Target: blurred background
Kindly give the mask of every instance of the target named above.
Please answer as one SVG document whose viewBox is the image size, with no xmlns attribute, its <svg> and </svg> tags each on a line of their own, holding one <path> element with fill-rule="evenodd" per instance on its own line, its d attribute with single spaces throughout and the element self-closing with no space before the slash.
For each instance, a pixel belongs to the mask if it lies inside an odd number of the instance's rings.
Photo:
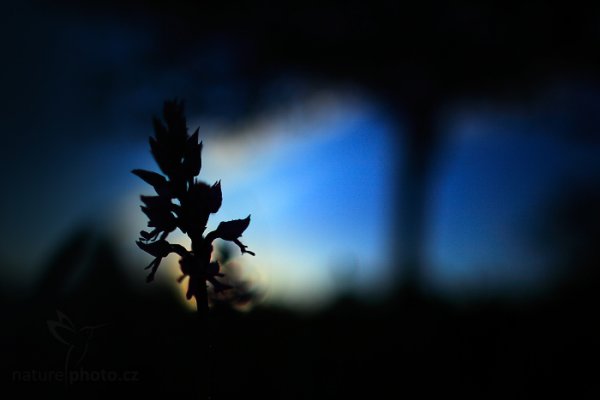
<svg viewBox="0 0 600 400">
<path fill-rule="evenodd" d="M 2 120 L 0 224 L 0 305 L 2 309 L 3 387 L 62 395 L 153 394 L 221 398 L 322 398 L 455 395 L 464 398 L 536 398 L 558 392 L 594 399 L 600 392 L 595 361 L 600 354 L 597 323 L 600 211 L 600 59 L 600 10 L 556 7 L 539 2 L 515 5 L 447 5 L 350 2 L 314 5 L 309 2 L 183 3 L 126 1 L 48 2 L 30 1 L 5 3 L 2 14 Z M 224 205 L 208 224 L 253 215 L 242 241 L 257 255 L 251 258 L 219 241 L 216 252 L 236 290 L 213 300 L 211 327 L 198 327 L 193 302 L 186 302 L 175 255 L 165 259 L 153 284 L 144 283 L 149 257 L 134 244 L 147 219 L 140 209 L 139 194 L 152 194 L 151 188 L 129 172 L 135 168 L 157 170 L 148 148 L 152 116 L 160 116 L 164 100 L 185 99 L 189 128 L 199 127 L 204 146 L 201 179 L 209 183 L 222 179 Z M 109 323 L 74 347 L 86 349 L 78 370 L 139 371 L 137 382 L 23 382 L 22 371 L 63 371 L 69 346 L 55 339 L 46 322 L 59 319 L 58 309 L 79 328 Z M 210 354 L 198 340 L 199 330 L 210 331 Z M 174 236 L 185 246 L 185 235 Z"/>
</svg>

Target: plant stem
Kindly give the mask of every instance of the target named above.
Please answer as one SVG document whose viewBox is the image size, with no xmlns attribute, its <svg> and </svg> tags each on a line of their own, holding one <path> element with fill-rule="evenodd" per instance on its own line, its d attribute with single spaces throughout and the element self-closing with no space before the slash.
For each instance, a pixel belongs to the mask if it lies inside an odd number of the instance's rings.
<svg viewBox="0 0 600 400">
<path fill-rule="evenodd" d="M 209 318 L 208 295 L 205 274 L 207 264 L 210 260 L 210 253 L 205 254 L 208 249 L 202 235 L 194 235 L 192 238 L 192 249 L 195 260 L 194 265 L 198 266 L 200 270 L 195 272 L 197 281 L 195 287 L 194 296 L 197 306 L 197 325 L 198 333 L 197 337 L 198 343 L 198 357 L 197 359 L 199 367 L 198 392 L 201 398 L 211 399 L 211 373 L 210 369 L 211 357 L 210 350 L 211 344 L 211 339 L 209 323 Z"/>
<path fill-rule="evenodd" d="M 211 390 L 210 361 L 210 335 L 208 331 L 208 318 L 209 320 L 206 284 L 203 281 L 197 285 L 195 296 L 197 305 L 197 350 L 198 354 L 197 358 L 198 372 L 199 375 L 197 380 L 198 386 L 198 394 L 200 399 L 210 399 Z"/>
<path fill-rule="evenodd" d="M 208 323 L 208 314 L 209 310 L 208 303 L 208 297 L 207 290 L 206 281 L 202 279 L 199 279 L 194 295 L 197 305 L 197 314 L 199 322 L 202 325 Z"/>
<path fill-rule="evenodd" d="M 206 251 L 205 240 L 201 235 L 198 237 L 192 238 L 192 248 L 194 260 L 193 264 L 199 269 L 194 271 L 196 282 L 194 296 L 196 300 L 198 317 L 201 323 L 207 322 L 209 308 L 208 307 L 208 298 L 206 280 L 206 272 L 210 258 L 210 253 L 205 255 Z"/>
</svg>

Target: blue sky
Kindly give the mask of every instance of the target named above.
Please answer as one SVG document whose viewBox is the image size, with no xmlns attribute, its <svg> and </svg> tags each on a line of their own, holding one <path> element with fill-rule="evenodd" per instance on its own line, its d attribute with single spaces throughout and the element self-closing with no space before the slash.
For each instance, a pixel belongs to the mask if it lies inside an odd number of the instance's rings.
<svg viewBox="0 0 600 400">
<path fill-rule="evenodd" d="M 295 69 L 279 69 L 258 85 L 244 68 L 253 60 L 240 43 L 218 34 L 192 44 L 176 60 L 165 56 L 164 44 L 150 25 L 94 15 L 81 16 L 54 10 L 39 11 L 32 5 L 18 3 L 3 25 L 11 39 L 6 48 L 12 62 L 5 65 L 5 98 L 13 100 L 4 106 L 3 142 L 0 148 L 0 179 L 8 190 L 0 198 L 0 261 L 9 266 L 0 275 L 9 284 L 32 287 L 39 267 L 76 226 L 87 222 L 118 233 L 125 258 L 130 256 L 132 279 L 139 279 L 138 263 L 145 263 L 133 241 L 146 221 L 139 209 L 139 194 L 148 191 L 129 171 L 135 168 L 154 169 L 146 141 L 151 132 L 150 116 L 159 112 L 163 100 L 177 96 L 187 100 L 190 127 L 200 126 L 205 143 L 203 179 L 223 182 L 224 206 L 213 221 L 254 216 L 244 239 L 259 255 L 243 260 L 255 280 L 268 287 L 268 297 L 287 304 L 318 303 L 338 291 L 337 282 L 362 292 L 383 291 L 389 279 L 391 211 L 394 193 L 403 189 L 392 168 L 399 165 L 403 150 L 398 140 L 403 120 L 350 81 L 352 89 L 328 83 Z M 600 88 L 587 80 L 556 80 L 530 99 L 444 104 L 449 115 L 437 125 L 447 140 L 439 155 L 429 197 L 429 235 L 427 244 L 431 283 L 441 288 L 476 289 L 530 287 L 546 277 L 545 255 L 529 241 L 530 222 L 562 179 L 577 177 L 597 182 L 598 142 Z"/>
<path fill-rule="evenodd" d="M 244 243 L 257 253 L 256 258 L 245 256 L 239 259 L 250 278 L 265 291 L 267 300 L 294 306 L 309 307 L 326 301 L 335 296 L 347 281 L 341 281 L 347 268 L 354 268 L 354 279 L 364 288 L 380 284 L 389 271 L 389 241 L 390 221 L 393 184 L 394 135 L 389 120 L 377 107 L 352 94 L 339 95 L 325 91 L 315 95 L 305 103 L 290 109 L 256 119 L 226 135 L 219 132 L 223 127 L 205 130 L 202 179 L 212 183 L 221 178 L 224 202 L 220 212 L 211 218 L 208 229 L 215 228 L 219 221 L 240 218 L 252 213 L 252 222 L 244 237 Z M 144 217 L 141 213 L 133 216 L 128 223 L 127 235 L 130 239 L 143 227 Z M 146 166 L 150 157 L 145 146 L 139 159 Z M 138 211 L 127 202 L 127 213 Z M 133 254 L 140 254 L 134 246 L 130 246 Z M 137 184 L 132 189 L 145 190 Z M 340 266 L 341 263 L 351 263 L 346 267 Z"/>
<path fill-rule="evenodd" d="M 372 99 L 357 91 L 321 88 L 300 100 L 272 108 L 241 123 L 231 124 L 194 113 L 193 104 L 188 105 L 189 127 L 200 126 L 204 144 L 202 179 L 211 183 L 221 178 L 224 200 L 222 210 L 210 220 L 209 229 L 222 220 L 241 218 L 252 213 L 252 223 L 243 240 L 258 256 L 239 258 L 248 277 L 266 293 L 266 301 L 302 308 L 322 305 L 346 288 L 371 296 L 386 291 L 394 261 L 389 259 L 394 195 L 402 186 L 393 173 L 402 152 L 393 118 Z M 565 180 L 577 176 L 592 180 L 599 169 L 596 147 L 578 144 L 567 134 L 569 125 L 539 124 L 539 117 L 521 114 L 513 109 L 467 107 L 455 110 L 442 126 L 448 139 L 437 162 L 429 198 L 428 283 L 440 290 L 458 293 L 483 293 L 490 290 L 506 294 L 538 288 L 552 278 L 548 257 L 532 243 L 532 225 L 548 196 Z M 3 198 L 2 259 L 19 268 L 3 272 L 3 276 L 28 288 L 35 280 L 39 266 L 69 232 L 84 220 L 103 227 L 115 235 L 133 282 L 142 281 L 146 259 L 133 242 L 147 221 L 139 209 L 139 193 L 150 194 L 150 189 L 128 171 L 135 168 L 156 169 L 142 131 L 131 136 L 123 136 L 39 137 L 30 152 L 24 151 L 13 161 L 18 168 L 4 168 L 6 180 L 14 189 L 15 196 Z M 174 257 L 162 269 L 157 278 L 172 283 L 178 272 Z M 146 134 L 152 133 L 148 122 Z"/>
<path fill-rule="evenodd" d="M 552 124 L 553 115 L 526 114 L 520 109 L 495 108 L 482 111 L 481 107 L 457 112 L 446 128 L 452 139 L 441 158 L 432 191 L 431 228 L 428 243 L 430 262 L 430 284 L 455 293 L 484 293 L 488 291 L 510 295 L 542 289 L 557 277 L 552 258 L 535 240 L 538 235 L 536 228 L 548 203 L 566 182 L 580 179 L 592 183 L 596 181 L 600 167 L 597 145 L 588 146 L 579 142 L 573 124 Z"/>
</svg>

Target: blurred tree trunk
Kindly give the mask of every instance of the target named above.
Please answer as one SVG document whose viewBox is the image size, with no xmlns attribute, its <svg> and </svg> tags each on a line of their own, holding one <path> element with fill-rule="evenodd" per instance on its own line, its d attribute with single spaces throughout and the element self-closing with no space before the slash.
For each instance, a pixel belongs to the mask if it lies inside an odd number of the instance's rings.
<svg viewBox="0 0 600 400">
<path fill-rule="evenodd" d="M 395 250 L 394 259 L 399 261 L 399 284 L 402 289 L 419 292 L 423 283 L 426 265 L 426 243 L 429 212 L 429 194 L 432 169 L 440 142 L 440 137 L 435 125 L 435 116 L 438 103 L 434 96 L 417 98 L 414 102 L 405 107 L 406 113 L 407 130 L 403 142 L 404 147 L 400 167 L 401 184 L 398 199 L 399 205 L 397 218 L 399 223 L 397 232 L 399 236 Z"/>
</svg>

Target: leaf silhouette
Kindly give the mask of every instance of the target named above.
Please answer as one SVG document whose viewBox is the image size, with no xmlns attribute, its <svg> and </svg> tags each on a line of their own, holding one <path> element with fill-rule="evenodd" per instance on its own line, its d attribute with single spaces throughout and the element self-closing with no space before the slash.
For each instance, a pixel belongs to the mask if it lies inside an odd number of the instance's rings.
<svg viewBox="0 0 600 400">
<path fill-rule="evenodd" d="M 150 232 L 144 231 L 145 230 L 140 231 L 140 235 L 143 239 L 147 241 L 152 239 L 156 237 L 159 230 L 155 229 L 154 230 Z"/>
<path fill-rule="evenodd" d="M 131 172 L 149 184 L 155 189 L 156 193 L 161 196 L 170 197 L 169 185 L 165 177 L 157 173 L 150 171 L 139 169 L 135 169 L 131 171 Z"/>
<path fill-rule="evenodd" d="M 176 181 L 182 178 L 182 171 L 181 166 L 188 140 L 187 129 L 185 117 L 183 112 L 184 108 L 183 102 L 175 100 L 165 102 L 163 110 L 163 115 L 164 123 L 157 118 L 152 119 L 155 133 L 155 137 L 149 139 L 152 154 L 160 169 L 173 180 Z"/>
<path fill-rule="evenodd" d="M 155 139 L 158 141 L 167 141 L 168 139 L 168 132 L 166 127 L 160 119 L 156 117 L 154 117 L 152 121 L 153 121 L 153 125 L 155 134 Z"/>
<path fill-rule="evenodd" d="M 174 250 L 171 244 L 165 240 L 160 240 L 150 243 L 144 243 L 140 241 L 136 241 L 136 245 L 149 254 L 155 257 L 165 257 L 169 255 Z"/>
<path fill-rule="evenodd" d="M 203 144 L 202 142 L 198 142 L 199 129 L 196 130 L 189 138 L 186 143 L 184 156 L 183 163 L 183 168 L 186 179 L 190 181 L 201 172 L 201 155 Z"/>
<path fill-rule="evenodd" d="M 176 152 L 172 147 L 167 144 L 160 145 L 155 138 L 151 137 L 149 139 L 152 154 L 159 167 L 163 173 L 170 177 L 175 176 L 181 156 L 181 153 Z"/>
<path fill-rule="evenodd" d="M 240 237 L 249 225 L 251 216 L 250 215 L 244 219 L 234 220 L 220 223 L 214 233 L 216 236 L 216 238 L 220 238 L 224 240 L 232 241 Z"/>
<path fill-rule="evenodd" d="M 210 213 L 216 213 L 222 204 L 222 198 L 220 180 L 212 186 L 210 186 L 203 182 L 195 182 L 181 198 L 181 210 L 179 210 L 181 223 L 180 226 L 183 232 L 189 232 L 193 235 L 202 234 L 207 224 Z"/>
<path fill-rule="evenodd" d="M 185 142 L 187 138 L 187 125 L 184 113 L 184 102 L 182 101 L 173 100 L 165 102 L 163 109 L 163 116 L 169 131 L 169 135 L 168 139 L 177 142 Z"/>
<path fill-rule="evenodd" d="M 251 216 L 250 215 L 244 219 L 234 220 L 220 223 L 216 230 L 211 232 L 207 235 L 206 239 L 211 242 L 215 239 L 219 238 L 224 240 L 231 241 L 239 247 L 242 253 L 242 254 L 247 253 L 254 256 L 254 252 L 247 250 L 247 246 L 240 242 L 239 238 L 249 225 Z"/>
<path fill-rule="evenodd" d="M 186 298 L 189 300 L 197 293 L 199 285 L 198 284 L 198 278 L 190 274 L 188 284 L 188 289 L 186 292 Z"/>
<path fill-rule="evenodd" d="M 222 197 L 221 182 L 220 180 L 211 186 L 210 195 L 210 200 L 208 203 L 208 209 L 210 213 L 217 213 L 220 208 L 222 204 Z"/>
<path fill-rule="evenodd" d="M 203 182 L 195 182 L 193 186 L 190 189 L 184 201 L 195 208 L 191 211 L 194 213 L 216 213 L 220 209 L 222 202 L 221 184 L 219 180 L 216 183 L 210 186 Z"/>
<path fill-rule="evenodd" d="M 147 205 L 141 207 L 142 211 L 147 215 L 149 219 L 148 226 L 156 228 L 152 235 L 147 235 L 154 236 L 159 232 L 163 232 L 163 239 L 169 233 L 176 229 L 177 225 L 177 219 L 172 212 L 173 204 L 167 199 L 156 196 L 141 196 L 142 201 Z M 145 239 L 147 237 L 141 236 Z"/>
<path fill-rule="evenodd" d="M 171 244 L 171 251 L 177 254 L 182 257 L 185 257 L 190 255 L 190 254 L 182 245 L 176 244 Z"/>
<path fill-rule="evenodd" d="M 149 274 L 146 279 L 146 282 L 151 283 L 154 279 L 154 277 L 162 260 L 162 257 L 157 257 L 144 269 L 150 269 L 151 267 L 151 271 Z"/>
</svg>

